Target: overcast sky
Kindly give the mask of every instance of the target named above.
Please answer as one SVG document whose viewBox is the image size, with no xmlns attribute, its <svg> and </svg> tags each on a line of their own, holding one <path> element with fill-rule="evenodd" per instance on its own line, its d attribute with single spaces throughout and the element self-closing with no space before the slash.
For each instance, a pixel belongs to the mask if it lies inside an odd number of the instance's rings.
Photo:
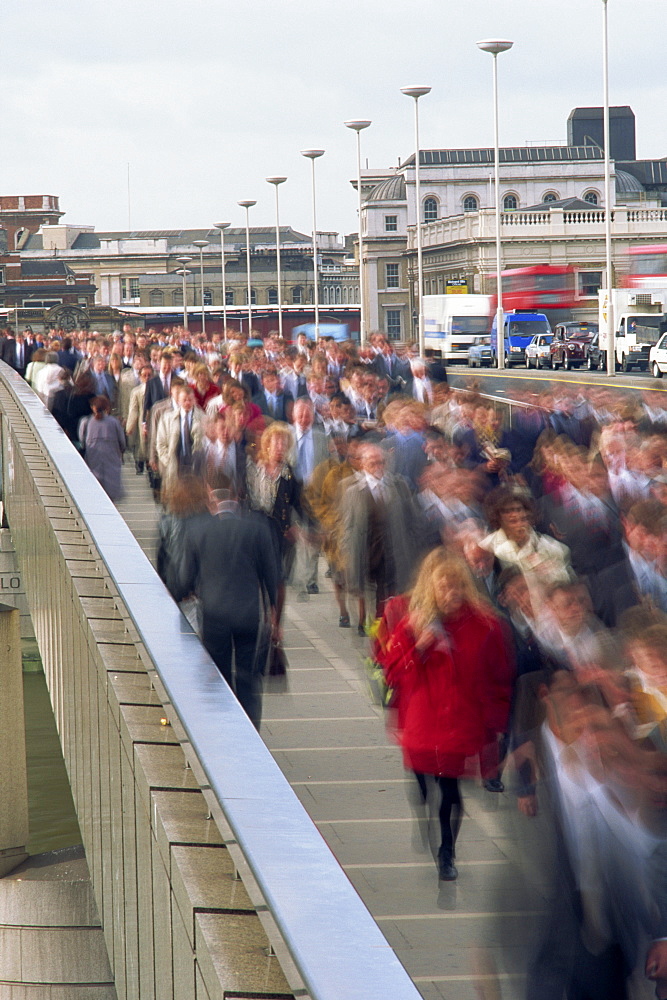
<svg viewBox="0 0 667 1000">
<path fill-rule="evenodd" d="M 58 194 L 68 222 L 92 224 L 99 230 L 128 228 L 127 163 L 130 167 L 131 228 L 151 229 L 207 226 L 218 220 L 244 225 L 239 199 L 255 198 L 251 225 L 274 225 L 274 194 L 264 177 L 277 173 L 289 177 L 281 189 L 281 221 L 307 233 L 311 230 L 310 163 L 298 154 L 301 148 L 322 147 L 327 153 L 317 162 L 319 230 L 356 231 L 356 195 L 348 181 L 356 175 L 355 136 L 341 122 L 356 116 L 374 121 L 363 135 L 363 157 L 373 167 L 392 166 L 413 151 L 413 102 L 399 92 L 404 85 L 429 84 L 433 92 L 420 101 L 421 146 L 431 148 L 492 145 L 492 57 L 476 49 L 476 40 L 492 37 L 513 38 L 515 48 L 499 57 L 501 145 L 520 145 L 528 141 L 566 141 L 566 118 L 573 107 L 602 104 L 602 0 L 257 0 L 3 0 L 0 6 L 2 69 L 2 194 Z M 667 157 L 667 73 L 664 56 L 667 0 L 609 0 L 610 103 L 632 105 L 637 119 L 637 156 Z"/>
</svg>

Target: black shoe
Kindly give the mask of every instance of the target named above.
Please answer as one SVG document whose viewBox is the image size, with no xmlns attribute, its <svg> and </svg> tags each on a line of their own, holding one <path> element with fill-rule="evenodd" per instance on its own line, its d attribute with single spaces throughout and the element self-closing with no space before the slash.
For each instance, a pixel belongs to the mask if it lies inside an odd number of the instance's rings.
<svg viewBox="0 0 667 1000">
<path fill-rule="evenodd" d="M 489 779 L 484 779 L 483 784 L 485 790 L 495 793 L 501 793 L 505 791 L 505 787 L 502 781 L 498 778 L 493 778 Z"/>
<path fill-rule="evenodd" d="M 343 614 L 345 615 L 340 615 L 338 625 L 342 628 L 350 628 L 350 619 L 348 614 Z"/>
<path fill-rule="evenodd" d="M 439 879 L 442 881 L 454 881 L 458 878 L 458 873 L 457 869 L 451 860 L 442 859 L 444 860 L 439 861 L 438 868 Z"/>
<path fill-rule="evenodd" d="M 142 462 L 139 462 L 135 463 L 135 471 L 137 475 L 142 475 L 144 472 L 144 463 Z"/>
<path fill-rule="evenodd" d="M 357 630 L 357 634 L 361 637 L 365 638 L 366 636 L 366 630 L 364 625 L 363 624 L 359 624 Z"/>
<path fill-rule="evenodd" d="M 324 574 L 326 579 L 331 579 L 332 577 L 332 573 L 331 568 L 328 568 Z"/>
<path fill-rule="evenodd" d="M 319 588 L 317 584 L 313 583 L 312 584 L 308 584 L 306 590 L 309 595 L 315 595 L 319 594 Z"/>
</svg>

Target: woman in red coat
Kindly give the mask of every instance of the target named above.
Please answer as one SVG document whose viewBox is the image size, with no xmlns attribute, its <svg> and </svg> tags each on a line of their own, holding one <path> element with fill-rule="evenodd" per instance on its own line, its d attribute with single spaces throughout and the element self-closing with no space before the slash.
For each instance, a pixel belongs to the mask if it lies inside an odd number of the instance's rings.
<svg viewBox="0 0 667 1000">
<path fill-rule="evenodd" d="M 382 662 L 389 685 L 394 689 L 399 737 L 406 767 L 415 773 L 423 802 L 427 799 L 428 775 L 434 776 L 442 794 L 440 807 L 441 843 L 438 856 L 439 878 L 450 881 L 458 876 L 453 862 L 454 847 L 462 812 L 458 779 L 466 772 L 466 761 L 487 751 L 507 728 L 513 673 L 506 636 L 492 609 L 478 593 L 465 563 L 437 548 L 424 559 L 405 617 L 397 625 L 383 652 Z"/>
</svg>

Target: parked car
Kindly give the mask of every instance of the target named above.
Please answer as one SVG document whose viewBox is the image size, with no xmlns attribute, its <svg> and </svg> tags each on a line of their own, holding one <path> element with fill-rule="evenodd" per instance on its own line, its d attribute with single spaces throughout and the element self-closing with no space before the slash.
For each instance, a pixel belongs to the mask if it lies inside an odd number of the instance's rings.
<svg viewBox="0 0 667 1000">
<path fill-rule="evenodd" d="M 665 333 L 655 345 L 650 349 L 649 356 L 649 368 L 654 377 L 661 378 L 663 373 L 667 371 L 667 333 Z"/>
<path fill-rule="evenodd" d="M 534 336 L 525 351 L 527 368 L 538 368 L 545 367 L 548 363 L 550 352 L 550 345 L 552 341 L 552 335 L 540 334 Z"/>
<path fill-rule="evenodd" d="M 590 342 L 586 343 L 584 349 L 584 359 L 585 367 L 590 371 L 597 370 L 601 368 L 603 364 L 603 357 L 599 345 L 599 333 L 595 333 Z"/>
<path fill-rule="evenodd" d="M 585 358 L 585 347 L 591 340 L 594 334 L 598 332 L 598 323 L 571 321 L 556 324 L 553 334 L 553 338 L 550 348 L 549 364 L 552 369 L 557 369 L 561 364 L 566 371 L 583 365 Z"/>
<path fill-rule="evenodd" d="M 476 336 L 468 349 L 468 367 L 483 367 L 492 365 L 492 359 L 491 340 L 490 335 Z"/>
</svg>

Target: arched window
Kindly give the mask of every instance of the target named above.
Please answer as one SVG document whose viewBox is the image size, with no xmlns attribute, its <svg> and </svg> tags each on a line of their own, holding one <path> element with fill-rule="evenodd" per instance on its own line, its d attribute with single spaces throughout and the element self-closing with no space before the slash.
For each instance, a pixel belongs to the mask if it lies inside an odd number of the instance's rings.
<svg viewBox="0 0 667 1000">
<path fill-rule="evenodd" d="M 183 295 L 182 288 L 178 288 L 173 291 L 172 296 L 172 304 L 175 306 L 183 306 Z"/>
<path fill-rule="evenodd" d="M 503 211 L 512 211 L 518 209 L 518 200 L 516 195 L 512 194 L 507 194 L 503 200 Z"/>
<path fill-rule="evenodd" d="M 329 302 L 329 286 L 324 285 L 323 290 L 323 304 L 328 306 Z"/>
<path fill-rule="evenodd" d="M 292 289 L 292 304 L 302 304 L 303 294 L 303 290 L 301 286 L 294 286 Z"/>
<path fill-rule="evenodd" d="M 336 286 L 335 291 L 335 304 L 341 304 L 341 288 L 340 286 Z"/>
<path fill-rule="evenodd" d="M 211 306 L 213 303 L 213 298 L 212 291 L 208 288 L 204 288 L 204 306 Z"/>
<path fill-rule="evenodd" d="M 164 294 L 162 290 L 158 289 L 152 289 L 150 292 L 150 305 L 157 307 L 164 305 Z M 182 298 L 182 291 L 181 296 Z"/>
<path fill-rule="evenodd" d="M 469 195 L 464 198 L 463 203 L 463 208 L 464 212 L 473 212 L 478 211 L 479 207 L 479 202 L 477 197 L 473 195 Z"/>
<path fill-rule="evenodd" d="M 22 246 L 23 239 L 26 233 L 25 226 L 16 230 L 15 235 L 15 248 L 19 250 Z"/>
<path fill-rule="evenodd" d="M 543 195 L 542 202 L 544 204 L 548 204 L 559 200 L 558 194 L 554 192 L 547 192 Z"/>
<path fill-rule="evenodd" d="M 278 292 L 277 288 L 271 287 L 268 290 L 268 304 L 274 305 L 278 305 Z"/>
<path fill-rule="evenodd" d="M 257 296 L 255 288 L 251 288 L 251 304 L 256 306 L 257 302 Z M 248 292 L 246 287 L 245 291 L 245 295 L 244 297 L 246 306 L 248 303 Z"/>
<path fill-rule="evenodd" d="M 594 205 L 599 205 L 599 199 L 598 194 L 594 191 L 589 191 L 584 194 L 583 200 L 588 203 Z"/>
<path fill-rule="evenodd" d="M 343 286 L 343 304 L 348 304 L 348 290 L 347 286 Z"/>
<path fill-rule="evenodd" d="M 438 205 L 437 200 L 433 197 L 427 197 L 423 203 L 423 220 L 425 224 L 437 220 L 438 216 Z"/>
</svg>

